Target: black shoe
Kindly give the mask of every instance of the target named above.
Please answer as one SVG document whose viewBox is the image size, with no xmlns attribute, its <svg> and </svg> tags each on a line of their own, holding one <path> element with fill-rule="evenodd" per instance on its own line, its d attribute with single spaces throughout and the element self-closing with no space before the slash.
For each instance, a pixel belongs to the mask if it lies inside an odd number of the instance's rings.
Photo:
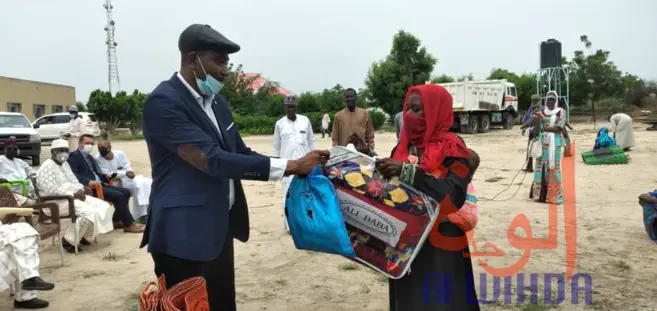
<svg viewBox="0 0 657 311">
<path fill-rule="evenodd" d="M 33 298 L 33 299 L 26 301 L 18 301 L 14 300 L 14 308 L 21 309 L 40 309 L 45 308 L 49 306 L 49 302 L 48 301 L 37 298 Z"/>
<path fill-rule="evenodd" d="M 85 246 L 91 245 L 91 242 L 90 242 L 84 238 L 82 238 L 80 242 L 81 245 L 87 245 Z"/>
<path fill-rule="evenodd" d="M 75 253 L 75 247 L 67 241 L 66 240 L 62 238 L 61 241 L 62 245 L 64 249 L 65 250 L 70 253 Z M 82 252 L 84 250 L 78 246 L 78 252 Z"/>
<path fill-rule="evenodd" d="M 55 285 L 52 283 L 47 282 L 39 277 L 34 277 L 23 281 L 21 286 L 22 290 L 29 291 L 48 291 L 53 289 Z"/>
</svg>

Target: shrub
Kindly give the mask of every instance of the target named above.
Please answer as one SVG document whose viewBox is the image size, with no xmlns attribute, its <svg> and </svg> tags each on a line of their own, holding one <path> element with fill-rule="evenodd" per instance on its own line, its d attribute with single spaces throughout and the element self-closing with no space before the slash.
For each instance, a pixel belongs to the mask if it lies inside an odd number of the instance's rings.
<svg viewBox="0 0 657 311">
<path fill-rule="evenodd" d="M 386 116 L 382 113 L 377 111 L 370 111 L 369 113 L 371 119 L 373 123 L 374 130 L 378 130 L 382 127 L 386 120 Z"/>
<path fill-rule="evenodd" d="M 237 114 L 233 114 L 234 121 L 236 126 L 240 133 L 247 134 L 257 134 L 255 135 L 273 134 L 274 130 L 275 124 L 279 118 L 275 117 L 271 117 L 259 115 L 252 115 L 242 116 Z"/>
<path fill-rule="evenodd" d="M 282 117 L 272 117 L 260 115 L 250 115 L 244 116 L 234 113 L 233 116 L 235 124 L 241 133 L 244 134 L 265 135 L 274 133 L 274 129 L 276 122 Z M 302 114 L 308 117 L 313 127 L 313 132 L 318 133 L 321 127 L 322 112 L 311 112 Z M 370 118 L 372 119 L 373 125 L 375 130 L 379 130 L 385 122 L 385 116 L 383 113 L 375 111 L 370 111 Z M 331 121 L 328 128 L 331 130 L 335 114 L 334 112 L 329 112 L 329 114 Z"/>
</svg>

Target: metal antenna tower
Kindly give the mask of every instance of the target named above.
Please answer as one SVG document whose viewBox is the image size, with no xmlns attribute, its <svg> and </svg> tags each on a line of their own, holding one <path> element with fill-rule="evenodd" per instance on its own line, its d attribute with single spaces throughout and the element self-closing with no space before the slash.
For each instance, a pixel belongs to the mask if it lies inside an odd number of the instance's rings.
<svg viewBox="0 0 657 311">
<path fill-rule="evenodd" d="M 106 40 L 108 64 L 108 80 L 109 90 L 112 95 L 114 92 L 120 90 L 120 84 L 118 67 L 118 63 L 116 51 L 117 42 L 115 40 L 115 23 L 113 19 L 112 14 L 113 7 L 110 0 L 105 0 L 105 4 L 102 6 L 105 8 L 107 20 L 107 23 L 104 29 L 106 33 Z"/>
</svg>

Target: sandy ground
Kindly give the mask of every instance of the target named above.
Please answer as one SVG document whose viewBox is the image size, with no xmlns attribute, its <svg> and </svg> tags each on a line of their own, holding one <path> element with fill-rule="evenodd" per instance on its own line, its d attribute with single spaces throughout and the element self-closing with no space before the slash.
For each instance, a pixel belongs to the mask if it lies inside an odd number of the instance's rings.
<svg viewBox="0 0 657 311">
<path fill-rule="evenodd" d="M 591 275 L 593 289 L 591 305 L 585 306 L 582 295 L 579 306 L 571 304 L 570 285 L 565 288 L 565 300 L 556 310 L 657 310 L 657 271 L 653 268 L 657 258 L 656 245 L 647 238 L 642 223 L 642 212 L 637 203 L 637 195 L 657 187 L 657 166 L 655 162 L 657 132 L 645 132 L 645 126 L 636 127 L 637 148 L 630 153 L 632 160 L 629 165 L 607 166 L 586 166 L 577 155 L 576 160 L 577 257 L 576 272 Z M 236 243 L 237 298 L 240 310 L 387 310 L 387 280 L 380 275 L 340 257 L 296 250 L 290 236 L 284 233 L 282 216 L 283 202 L 279 184 L 244 181 L 250 208 L 252 234 L 249 243 Z M 99 243 L 76 255 L 65 254 L 65 267 L 60 267 L 58 246 L 52 247 L 50 239 L 41 243 L 41 273 L 44 278 L 57 284 L 55 290 L 39 294 L 51 302 L 50 310 L 137 310 L 138 294 L 147 282 L 154 280 L 152 260 L 144 249 L 137 249 L 142 235 L 115 232 L 99 237 Z M 512 182 L 522 165 L 527 141 L 516 128 L 510 131 L 498 129 L 486 134 L 464 135 L 467 144 L 481 155 L 481 165 L 474 179 L 480 201 L 480 220 L 474 234 L 479 248 L 487 241 L 506 251 L 503 257 L 477 258 L 491 267 L 501 268 L 510 266 L 518 261 L 523 251 L 512 246 L 507 237 L 507 229 L 516 215 L 524 213 L 530 221 L 534 237 L 546 237 L 548 233 L 548 206 L 527 199 L 532 176 L 521 174 Z M 528 286 L 531 273 L 538 273 L 539 296 L 543 295 L 543 273 L 564 274 L 566 270 L 566 255 L 562 207 L 559 209 L 558 247 L 551 250 L 534 250 L 529 261 L 522 269 Z M 138 173 L 149 176 L 150 170 L 147 149 L 143 141 L 115 142 L 114 148 L 124 150 Z M 573 136 L 579 153 L 592 149 L 596 132 L 587 124 L 576 124 Z M 505 306 L 503 293 L 495 303 L 482 305 L 483 310 L 545 310 L 550 306 Z M 394 133 L 376 133 L 377 152 L 387 155 L 396 141 Z M 271 150 L 271 136 L 246 137 L 245 142 L 258 152 L 267 153 Z M 483 295 L 479 275 L 485 272 L 477 260 L 473 260 L 478 294 Z M 493 299 L 492 275 L 487 277 L 487 299 Z M 0 310 L 12 309 L 8 295 L 0 300 Z M 330 139 L 317 137 L 319 147 L 330 148 Z M 516 279 L 514 275 L 511 302 L 516 303 Z M 510 189 L 492 201 L 484 199 L 492 197 L 510 185 Z M 558 287 L 555 281 L 550 289 L 556 292 Z M 519 229 L 517 235 L 525 236 Z"/>
</svg>

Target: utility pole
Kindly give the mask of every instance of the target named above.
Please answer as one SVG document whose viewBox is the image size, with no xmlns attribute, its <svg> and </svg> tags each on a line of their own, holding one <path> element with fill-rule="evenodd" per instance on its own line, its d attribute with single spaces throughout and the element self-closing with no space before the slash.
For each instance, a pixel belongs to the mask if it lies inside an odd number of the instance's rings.
<svg viewBox="0 0 657 311">
<path fill-rule="evenodd" d="M 106 0 L 103 6 L 105 8 L 107 20 L 107 23 L 104 29 L 106 33 L 107 58 L 108 60 L 108 85 L 110 93 L 113 95 L 115 91 L 120 91 L 120 83 L 119 76 L 118 63 L 116 51 L 117 43 L 115 40 L 115 23 L 113 19 L 112 14 L 113 7 L 110 0 Z"/>
</svg>

